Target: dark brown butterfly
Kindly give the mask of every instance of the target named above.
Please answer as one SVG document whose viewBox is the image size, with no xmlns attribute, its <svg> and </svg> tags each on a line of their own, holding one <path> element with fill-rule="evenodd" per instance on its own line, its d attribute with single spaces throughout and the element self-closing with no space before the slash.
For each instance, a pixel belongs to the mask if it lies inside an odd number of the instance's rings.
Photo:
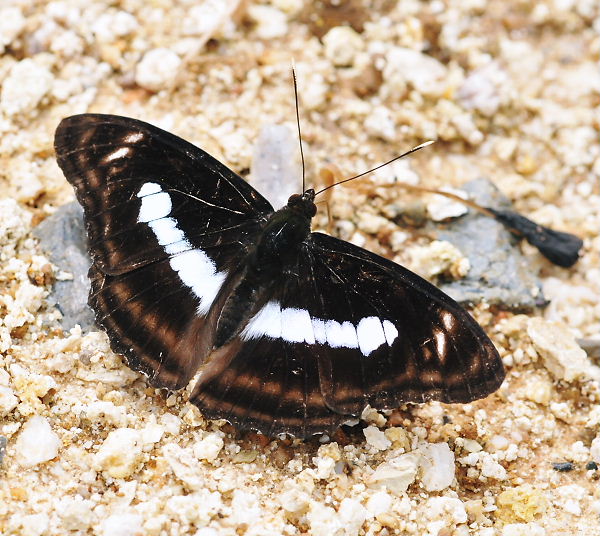
<svg viewBox="0 0 600 536">
<path fill-rule="evenodd" d="M 268 435 L 287 433 L 303 438 L 320 433 L 331 433 L 370 404 L 375 408 L 394 408 L 406 402 L 470 402 L 497 390 L 505 375 L 500 356 L 482 329 L 463 308 L 434 286 L 403 267 L 345 241 L 309 229 L 316 211 L 313 189 L 291 196 L 287 206 L 277 211 L 243 179 L 202 150 L 165 131 L 135 119 L 108 115 L 84 114 L 64 119 L 57 129 L 55 143 L 58 162 L 83 207 L 92 259 L 90 302 L 98 323 L 107 331 L 114 351 L 124 354 L 130 367 L 147 375 L 151 385 L 174 390 L 184 387 L 199 370 L 203 370 L 190 398 L 208 418 L 225 419 L 243 429 L 254 429 Z"/>
</svg>

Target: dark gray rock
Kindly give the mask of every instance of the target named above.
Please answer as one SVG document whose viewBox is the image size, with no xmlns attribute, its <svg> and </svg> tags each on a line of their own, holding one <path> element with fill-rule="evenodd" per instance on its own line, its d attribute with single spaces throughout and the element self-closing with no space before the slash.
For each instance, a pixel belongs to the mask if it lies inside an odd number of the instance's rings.
<svg viewBox="0 0 600 536">
<path fill-rule="evenodd" d="M 438 239 L 448 241 L 457 247 L 470 261 L 471 269 L 465 278 L 439 287 L 460 303 L 474 304 L 484 302 L 494 305 L 519 310 L 530 310 L 545 304 L 540 281 L 531 266 L 531 262 L 521 254 L 518 244 L 519 240 L 515 237 L 500 223 L 489 217 L 470 209 L 468 214 L 444 225 L 442 229 L 438 228 L 436 232 Z M 483 178 L 466 183 L 462 188 L 471 194 L 474 201 L 483 206 L 498 209 L 511 209 L 511 202 L 488 180 Z"/>
<path fill-rule="evenodd" d="M 90 285 L 87 275 L 91 262 L 87 251 L 85 230 L 83 220 L 83 211 L 79 204 L 75 201 L 61 207 L 52 215 L 39 224 L 33 231 L 33 235 L 39 240 L 42 248 L 48 256 L 50 261 L 62 270 L 72 274 L 74 279 L 65 281 L 56 281 L 49 298 L 50 302 L 58 308 L 63 315 L 62 325 L 66 331 L 78 324 L 85 330 L 93 329 L 94 323 L 94 314 L 87 304 L 88 294 Z"/>
</svg>

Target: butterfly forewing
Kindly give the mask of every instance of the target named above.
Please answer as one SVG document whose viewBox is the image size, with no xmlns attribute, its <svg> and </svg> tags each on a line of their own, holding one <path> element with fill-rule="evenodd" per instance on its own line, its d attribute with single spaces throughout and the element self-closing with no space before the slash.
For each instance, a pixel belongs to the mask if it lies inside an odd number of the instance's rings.
<svg viewBox="0 0 600 536">
<path fill-rule="evenodd" d="M 178 389 L 187 383 L 208 351 L 210 330 L 205 327 L 206 314 L 225 281 L 241 262 L 272 209 L 269 203 L 237 175 L 206 153 L 178 137 L 141 121 L 110 115 L 84 114 L 64 119 L 57 129 L 55 143 L 58 162 L 84 209 L 90 251 L 92 258 L 90 304 L 96 312 L 98 322 L 107 329 L 114 349 L 125 354 L 131 367 L 147 373 L 154 385 Z"/>
</svg>

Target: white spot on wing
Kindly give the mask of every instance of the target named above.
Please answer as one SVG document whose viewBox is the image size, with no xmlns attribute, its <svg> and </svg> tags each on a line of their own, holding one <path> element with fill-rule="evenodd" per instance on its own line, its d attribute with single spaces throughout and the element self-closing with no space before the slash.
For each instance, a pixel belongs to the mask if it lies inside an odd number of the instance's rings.
<svg viewBox="0 0 600 536">
<path fill-rule="evenodd" d="M 341 324 L 334 320 L 327 320 L 325 323 L 325 327 L 328 345 L 334 348 L 340 347 L 353 348 L 358 348 L 358 342 L 356 330 L 352 323 L 346 321 Z"/>
<path fill-rule="evenodd" d="M 282 311 L 278 302 L 270 301 L 262 307 L 260 311 L 254 315 L 241 333 L 241 339 L 248 340 L 258 338 L 264 336 L 275 339 L 281 337 L 282 327 Z"/>
<path fill-rule="evenodd" d="M 104 161 L 105 162 L 109 162 L 122 158 L 126 156 L 130 153 L 131 149 L 132 148 L 126 147 L 120 147 L 111 153 L 105 156 Z"/>
<path fill-rule="evenodd" d="M 444 326 L 448 331 L 453 331 L 455 326 L 455 320 L 453 316 L 453 315 L 446 311 L 445 311 L 441 313 L 441 319 Z"/>
<path fill-rule="evenodd" d="M 123 142 L 126 143 L 136 143 L 140 141 L 144 138 L 144 136 L 143 132 L 135 132 L 129 134 L 123 138 Z"/>
<path fill-rule="evenodd" d="M 315 341 L 321 344 L 325 344 L 327 342 L 326 329 L 326 325 L 325 321 L 317 318 L 312 318 L 311 320 Z"/>
<path fill-rule="evenodd" d="M 398 336 L 398 332 L 394 324 L 388 320 L 384 320 L 382 323 L 385 337 L 388 345 L 391 346 L 397 337 Z"/>
<path fill-rule="evenodd" d="M 161 192 L 163 190 L 159 184 L 151 182 L 148 182 L 143 184 L 138 193 L 136 197 L 142 197 L 153 194 Z"/>
<path fill-rule="evenodd" d="M 310 316 L 307 310 L 303 309 L 289 308 L 285 308 L 281 310 L 281 338 L 290 342 L 306 342 L 311 344 L 315 344 L 315 338 Z"/>
<path fill-rule="evenodd" d="M 360 349 L 364 356 L 368 356 L 369 355 L 380 346 L 386 342 L 386 338 L 381 321 L 378 317 L 371 316 L 361 319 L 356 329 Z"/>
<path fill-rule="evenodd" d="M 443 359 L 446 355 L 446 336 L 444 332 L 440 331 L 436 331 L 434 334 L 436 347 L 437 351 L 439 357 Z"/>
<path fill-rule="evenodd" d="M 168 216 L 172 209 L 172 203 L 169 194 L 165 192 L 161 192 L 143 196 L 141 199 L 141 204 L 137 222 L 150 222 Z"/>
</svg>

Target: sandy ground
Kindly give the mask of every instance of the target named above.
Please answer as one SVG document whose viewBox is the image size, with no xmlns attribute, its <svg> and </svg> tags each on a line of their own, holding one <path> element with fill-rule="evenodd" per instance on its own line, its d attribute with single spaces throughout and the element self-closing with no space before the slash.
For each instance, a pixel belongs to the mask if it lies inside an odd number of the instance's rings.
<svg viewBox="0 0 600 536">
<path fill-rule="evenodd" d="M 600 12 L 596 0 L 492 1 L 475 0 L 310 2 L 299 0 L 246 1 L 4 0 L 0 5 L 0 426 L 0 534 L 11 535 L 97 534 L 102 535 L 360 535 L 598 535 L 600 519 L 599 369 L 576 342 L 599 336 L 599 82 Z M 423 268 L 410 251 L 429 246 L 428 236 L 416 236 L 389 220 L 385 208 L 404 200 L 405 191 L 377 187 L 394 176 L 430 187 L 457 186 L 476 177 L 486 176 L 513 200 L 517 209 L 542 224 L 578 234 L 586 242 L 581 260 L 571 270 L 554 267 L 529 246 L 522 246 L 551 303 L 544 309 L 522 315 L 480 306 L 473 312 L 497 345 L 508 369 L 507 381 L 495 395 L 468 405 L 425 404 L 383 414 L 366 410 L 363 425 L 342 431 L 329 442 L 268 439 L 258 434 L 238 432 L 226 423 L 206 421 L 181 393 L 164 399 L 111 353 L 104 333 L 61 330 L 58 313 L 45 302 L 53 280 L 69 277 L 48 262 L 29 231 L 74 195 L 54 161 L 53 132 L 62 117 L 88 111 L 134 116 L 152 122 L 199 145 L 237 171 L 247 176 L 262 125 L 295 123 L 289 61 L 297 64 L 308 180 L 319 182 L 317 170 L 333 163 L 344 176 L 363 171 L 427 139 L 439 140 L 431 149 L 332 194 L 333 233 L 390 256 L 418 270 Z M 555 462 L 571 462 L 564 473 L 553 468 Z"/>
</svg>

